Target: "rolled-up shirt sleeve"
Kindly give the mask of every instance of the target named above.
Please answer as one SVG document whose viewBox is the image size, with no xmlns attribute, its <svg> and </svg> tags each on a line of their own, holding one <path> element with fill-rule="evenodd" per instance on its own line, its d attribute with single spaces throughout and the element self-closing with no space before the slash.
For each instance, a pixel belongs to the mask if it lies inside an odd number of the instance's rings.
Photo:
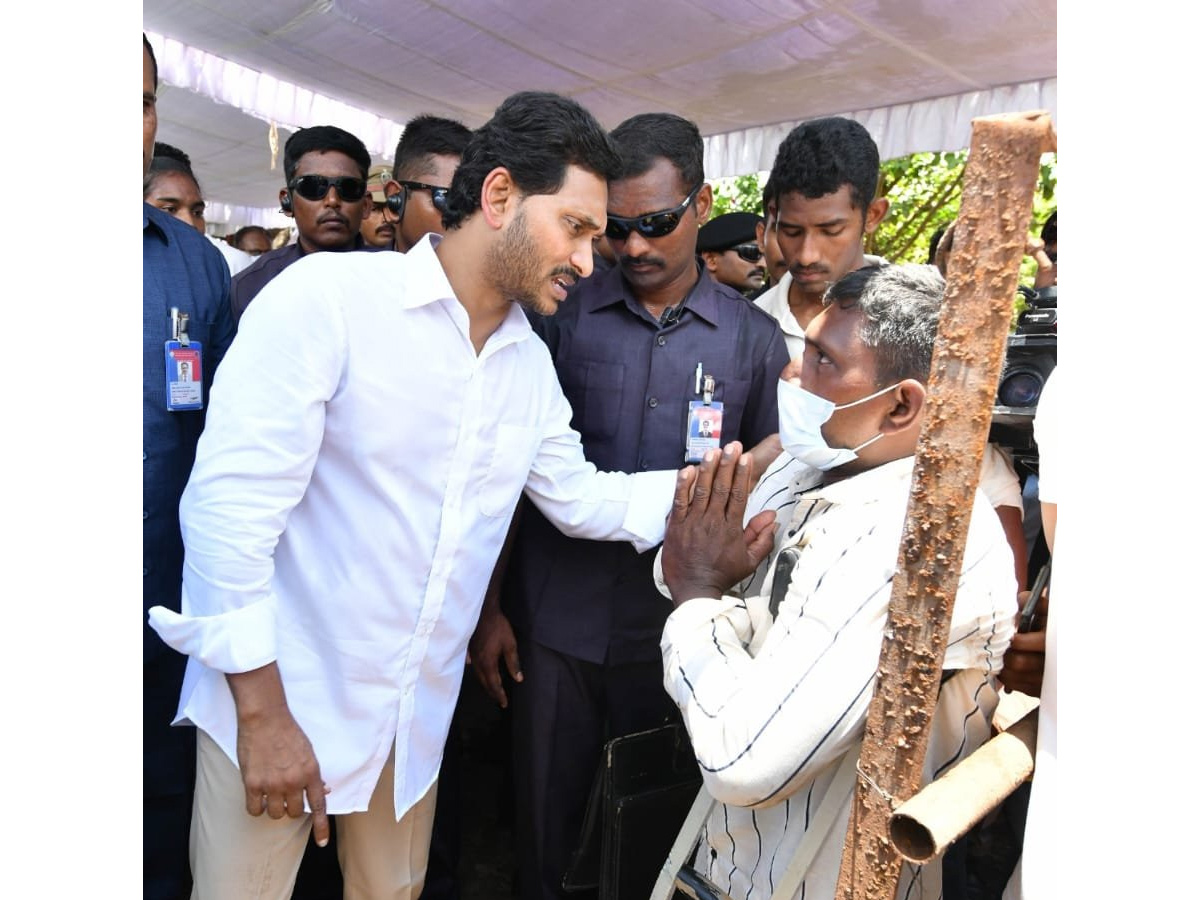
<svg viewBox="0 0 1200 900">
<path fill-rule="evenodd" d="M 181 501 L 180 516 L 185 553 L 180 614 L 161 606 L 150 609 L 150 623 L 168 645 L 215 670 L 231 673 L 253 670 L 276 659 L 276 599 L 272 591 L 275 549 L 289 514 L 305 493 L 322 442 L 326 405 L 341 384 L 346 355 L 346 331 L 338 302 L 305 290 L 304 265 L 297 264 L 279 275 L 261 293 L 242 319 L 240 330 L 216 376 L 206 422 L 191 475 Z"/>
<path fill-rule="evenodd" d="M 1016 507 L 1023 514 L 1023 503 L 1020 483 L 1014 466 L 1008 454 L 994 443 L 987 443 L 985 447 L 981 465 L 978 487 L 984 494 L 993 508 L 1004 506 Z"/>
</svg>

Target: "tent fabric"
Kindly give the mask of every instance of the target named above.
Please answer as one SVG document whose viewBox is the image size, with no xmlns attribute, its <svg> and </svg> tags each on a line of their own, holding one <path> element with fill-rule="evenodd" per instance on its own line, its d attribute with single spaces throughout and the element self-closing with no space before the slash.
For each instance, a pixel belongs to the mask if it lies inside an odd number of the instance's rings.
<svg viewBox="0 0 1200 900">
<path fill-rule="evenodd" d="M 278 225 L 277 198 L 283 174 L 270 166 L 269 123 L 277 125 L 280 145 L 295 128 L 334 123 L 360 136 L 378 161 L 389 161 L 405 121 L 422 112 L 447 116 L 477 127 L 512 91 L 555 90 L 584 103 L 607 128 L 640 111 L 670 110 L 695 121 L 706 139 L 706 169 L 710 178 L 769 169 L 778 143 L 796 123 L 821 115 L 849 115 L 867 125 L 886 159 L 917 150 L 960 149 L 968 144 L 971 117 L 1044 108 L 1056 116 L 1056 0 L 654 0 L 612 0 L 597 6 L 550 0 L 388 0 L 279 0 L 257 5 L 238 0 L 145 0 L 142 20 L 160 61 L 160 138 L 189 152 L 217 221 Z"/>
<path fill-rule="evenodd" d="M 1026 84 L 1007 86 L 883 108 L 835 113 L 857 120 L 867 128 L 879 146 L 881 158 L 889 159 L 917 151 L 945 151 L 962 149 L 970 143 L 970 121 L 977 117 L 1008 112 L 1044 109 L 1056 114 L 1056 78 Z M 705 171 L 711 179 L 772 168 L 776 149 L 789 132 L 805 119 L 705 137 Z"/>
</svg>

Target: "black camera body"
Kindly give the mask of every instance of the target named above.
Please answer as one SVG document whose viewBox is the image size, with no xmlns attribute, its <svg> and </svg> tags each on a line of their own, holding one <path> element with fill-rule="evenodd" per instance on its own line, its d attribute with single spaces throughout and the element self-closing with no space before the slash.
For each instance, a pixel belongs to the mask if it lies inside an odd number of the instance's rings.
<svg viewBox="0 0 1200 900">
<path fill-rule="evenodd" d="M 1037 449 L 1033 437 L 1032 423 L 1045 381 L 1057 364 L 1057 287 L 1051 286 L 1038 291 L 1022 288 L 1027 300 L 1027 309 L 1020 314 L 1016 330 L 1008 339 L 1005 362 L 998 386 L 989 440 L 1011 450 L 1016 464 L 1032 472 L 1037 472 Z"/>
<path fill-rule="evenodd" d="M 1016 335 L 1027 334 L 1057 334 L 1057 285 L 1051 285 L 1038 290 L 1023 287 L 1020 289 L 1026 300 L 1026 309 L 1020 314 L 1015 331 Z"/>
</svg>

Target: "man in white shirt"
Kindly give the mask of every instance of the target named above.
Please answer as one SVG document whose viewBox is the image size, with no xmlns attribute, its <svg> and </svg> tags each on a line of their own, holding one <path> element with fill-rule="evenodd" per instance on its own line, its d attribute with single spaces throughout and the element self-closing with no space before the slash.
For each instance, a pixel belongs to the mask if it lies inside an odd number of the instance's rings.
<svg viewBox="0 0 1200 900">
<path fill-rule="evenodd" d="M 1006 661 L 1019 667 L 1019 678 L 1005 681 L 1010 688 L 1040 696 L 1035 767 L 1025 824 L 1022 856 L 1003 894 L 1003 900 L 1041 900 L 1059 895 L 1057 883 L 1057 640 L 1058 620 L 1048 608 L 1038 610 L 1039 620 L 1030 631 L 1016 636 Z M 1061 408 L 1057 369 L 1047 377 L 1038 401 L 1033 427 L 1039 458 L 1039 496 L 1047 545 L 1053 555 L 1057 513 L 1057 501 L 1061 487 L 1062 456 L 1059 437 Z"/>
<path fill-rule="evenodd" d="M 822 297 L 828 286 L 852 270 L 882 261 L 864 254 L 864 238 L 878 228 L 888 210 L 888 199 L 875 197 L 879 174 L 878 148 L 865 127 L 849 118 L 834 117 L 807 121 L 793 129 L 779 147 L 768 182 L 774 194 L 766 198 L 766 217 L 788 269 L 776 285 L 756 298 L 754 303 L 779 321 L 793 359 L 803 354 L 804 328 L 822 309 Z"/>
<path fill-rule="evenodd" d="M 736 900 L 771 897 L 828 792 L 836 815 L 828 832 L 810 837 L 820 848 L 793 897 L 833 900 L 852 793 L 830 788 L 843 757 L 857 757 L 871 697 L 895 571 L 944 283 L 932 266 L 890 266 L 854 271 L 830 288 L 824 311 L 809 323 L 803 362 L 790 365 L 780 383 L 780 435 L 785 451 L 767 470 L 746 503 L 748 468 L 731 455 L 681 474 L 661 561 L 665 583 L 677 608 L 668 620 L 662 642 L 666 687 L 681 709 L 708 790 L 718 802 L 702 833 L 696 868 Z M 997 519 L 976 492 L 943 669 L 959 673 L 942 683 L 925 762 L 925 779 L 938 775 L 987 739 L 996 699 L 995 679 L 1013 631 L 1016 597 L 1011 554 Z M 898 897 L 935 899 L 941 893 L 941 860 L 922 869 L 905 865 Z M 776 560 L 789 549 L 797 555 L 789 575 L 777 575 Z M 748 587 L 731 595 L 730 589 L 749 576 Z"/>
<path fill-rule="evenodd" d="M 794 128 L 780 145 L 764 193 L 765 211 L 788 270 L 776 284 L 753 301 L 779 322 L 792 359 L 803 356 L 805 328 L 823 309 L 823 294 L 828 286 L 862 266 L 887 265 L 887 259 L 864 253 L 864 240 L 878 228 L 890 207 L 887 198 L 875 196 L 880 173 L 880 159 L 877 144 L 862 124 L 842 116 L 811 120 Z M 1024 586 L 1027 551 L 1023 529 L 1021 487 L 1011 460 L 995 444 L 988 444 L 983 455 L 980 485 L 1000 518 L 1013 552 L 1019 588 Z"/>
<path fill-rule="evenodd" d="M 182 614 L 152 609 L 151 622 L 167 643 L 190 656 L 177 721 L 198 726 L 198 776 L 192 836 L 195 898 L 289 897 L 310 827 L 319 846 L 328 842 L 328 814 L 337 814 L 338 850 L 348 897 L 416 898 L 421 892 L 440 757 L 483 593 L 522 489 L 562 531 L 581 537 L 628 540 L 645 549 L 660 540 L 675 473 L 601 474 L 585 460 L 547 350 L 533 335 L 521 307 L 552 315 L 573 284 L 591 271 L 592 238 L 605 228 L 607 186 L 619 162 L 603 129 L 580 105 L 554 94 L 526 93 L 510 97 L 471 139 L 449 189 L 444 237 L 430 236 L 406 253 L 310 254 L 277 275 L 250 306 L 213 390 L 207 424 L 180 510 L 185 549 Z"/>
</svg>

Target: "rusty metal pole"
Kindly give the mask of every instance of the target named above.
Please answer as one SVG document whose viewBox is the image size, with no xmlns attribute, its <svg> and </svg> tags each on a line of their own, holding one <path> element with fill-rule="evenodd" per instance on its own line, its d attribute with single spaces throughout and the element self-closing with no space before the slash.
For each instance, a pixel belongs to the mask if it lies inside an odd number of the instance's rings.
<svg viewBox="0 0 1200 900">
<path fill-rule="evenodd" d="M 970 152 L 964 176 L 963 197 L 948 270 L 946 296 L 933 355 L 926 412 L 917 447 L 912 486 L 873 698 L 870 705 L 836 894 L 837 900 L 893 900 L 902 860 L 888 839 L 888 819 L 894 808 L 918 791 L 969 522 L 994 402 L 1031 214 L 1040 155 L 1057 147 L 1049 113 L 1035 112 L 974 119 Z"/>
</svg>

